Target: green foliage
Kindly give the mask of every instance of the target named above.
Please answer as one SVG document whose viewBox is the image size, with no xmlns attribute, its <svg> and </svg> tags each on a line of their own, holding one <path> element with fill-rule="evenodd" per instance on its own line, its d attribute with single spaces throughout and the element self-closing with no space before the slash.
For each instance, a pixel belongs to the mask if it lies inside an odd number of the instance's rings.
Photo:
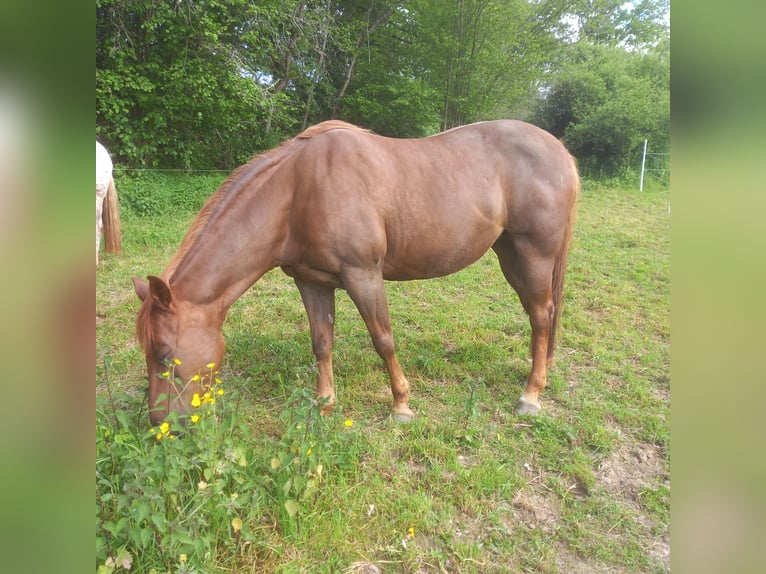
<svg viewBox="0 0 766 574">
<path fill-rule="evenodd" d="M 123 213 L 141 217 L 158 216 L 182 212 L 197 212 L 224 180 L 224 174 L 200 175 L 193 176 L 181 173 L 141 172 L 132 176 L 118 176 L 116 180 L 120 201 L 120 207 Z"/>
<path fill-rule="evenodd" d="M 257 463 L 255 447 L 243 419 L 237 416 L 237 396 L 217 384 L 192 417 L 182 422 L 174 415 L 159 427 L 147 429 L 142 425 L 147 412 L 136 411 L 140 418 L 117 406 L 110 389 L 106 399 L 101 397 L 97 409 L 96 460 L 97 512 L 96 560 L 104 568 L 127 552 L 132 556 L 134 570 L 141 571 L 158 568 L 162 571 L 202 568 L 219 553 L 226 552 L 235 556 L 241 551 L 243 543 L 253 540 L 252 524 L 260 517 L 259 493 L 252 488 L 253 476 L 249 469 Z M 129 404 L 136 402 L 127 398 L 121 399 Z"/>
<path fill-rule="evenodd" d="M 584 175 L 593 178 L 610 178 L 630 172 L 635 174 L 640 166 L 644 138 L 650 140 L 652 152 L 665 152 L 669 150 L 669 64 L 664 54 L 630 53 L 620 48 L 580 44 L 572 48 L 568 67 L 554 75 L 541 101 L 536 118 L 537 123 L 563 139 L 573 154 L 577 157 Z"/>
<path fill-rule="evenodd" d="M 352 469 L 358 455 L 357 437 L 350 419 L 341 422 L 336 411 L 332 416 L 323 417 L 321 411 L 326 405 L 326 401 L 317 400 L 312 390 L 306 387 L 300 387 L 294 390 L 280 418 L 286 426 L 285 431 L 278 443 L 276 456 L 270 460 L 271 475 L 268 484 L 279 509 L 279 522 L 285 532 L 300 531 L 302 515 L 309 513 L 313 498 L 325 485 L 326 472 Z"/>
<path fill-rule="evenodd" d="M 338 414 L 321 417 L 322 403 L 314 399 L 311 391 L 299 388 L 292 394 L 281 416 L 286 428 L 278 442 L 254 436 L 241 412 L 239 392 L 224 387 L 215 371 L 213 387 L 201 397 L 195 395 L 192 414 L 181 419 L 173 412 L 162 425 L 146 430 L 142 422 L 148 413 L 135 407 L 135 399 L 127 396 L 114 397 L 110 386 L 99 399 L 97 409 L 96 464 L 97 508 L 96 560 L 100 572 L 112 572 L 130 563 L 139 571 L 206 571 L 211 564 L 246 562 L 248 553 L 259 547 L 258 528 L 266 516 L 275 516 L 285 537 L 300 532 L 301 516 L 310 514 L 314 498 L 325 486 L 328 475 L 350 471 L 359 460 L 358 436 L 350 419 L 342 420 Z M 107 358 L 105 368 L 107 372 L 111 359 Z"/>
<path fill-rule="evenodd" d="M 99 0 L 96 5 L 96 88 L 97 134 L 120 159 L 136 167 L 233 168 L 271 142 L 257 126 L 269 117 L 284 117 L 274 110 L 283 106 L 282 99 L 268 97 L 247 67 L 250 46 L 242 43 L 242 38 L 253 38 L 248 33 L 270 9 L 237 0 L 202 0 L 198 2 L 148 3 L 138 0 L 123 2 Z"/>
<path fill-rule="evenodd" d="M 201 0 L 194 2 L 96 1 L 96 133 L 119 162 L 135 167 L 232 169 L 257 152 L 268 149 L 311 124 L 338 117 L 393 137 L 417 137 L 478 120 L 513 117 L 535 121 L 569 143 L 587 176 L 619 179 L 635 168 L 638 142 L 649 137 L 653 152 L 668 151 L 669 108 L 667 0 L 646 0 L 629 4 L 616 0 L 589 1 L 467 0 L 448 2 L 386 0 L 364 3 L 345 0 L 298 2 L 291 0 Z"/>
</svg>

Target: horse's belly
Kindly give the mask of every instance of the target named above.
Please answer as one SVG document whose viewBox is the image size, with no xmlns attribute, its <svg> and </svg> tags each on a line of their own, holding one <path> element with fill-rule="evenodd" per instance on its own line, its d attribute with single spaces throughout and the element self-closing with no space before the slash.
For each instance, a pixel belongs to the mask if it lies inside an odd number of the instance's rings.
<svg viewBox="0 0 766 574">
<path fill-rule="evenodd" d="M 488 251 L 503 230 L 499 228 L 489 230 L 480 236 L 462 237 L 445 237 L 438 234 L 428 238 L 414 239 L 405 246 L 395 247 L 389 250 L 384 260 L 383 271 L 384 278 L 388 280 L 404 280 L 425 279 L 444 276 L 454 273 L 474 263 Z"/>
</svg>

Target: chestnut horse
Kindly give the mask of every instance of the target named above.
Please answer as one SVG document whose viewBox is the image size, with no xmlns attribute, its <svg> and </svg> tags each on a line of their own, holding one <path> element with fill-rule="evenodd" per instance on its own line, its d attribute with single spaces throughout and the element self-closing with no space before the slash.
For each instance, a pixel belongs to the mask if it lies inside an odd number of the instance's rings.
<svg viewBox="0 0 766 574">
<path fill-rule="evenodd" d="M 106 149 L 97 140 L 96 145 L 96 265 L 98 265 L 98 256 L 101 236 L 103 232 L 105 243 L 106 252 L 118 253 L 121 251 L 121 231 L 118 198 L 112 174 L 113 166 L 112 161 Z"/>
<path fill-rule="evenodd" d="M 540 409 L 539 394 L 544 389 L 562 305 L 563 282 L 580 181 L 575 161 L 557 139 L 541 129 L 519 121 L 503 120 L 472 124 L 422 139 L 393 139 L 379 136 L 341 121 L 321 123 L 235 170 L 205 204 L 163 274 L 133 280 L 136 293 L 143 302 L 137 320 L 137 335 L 148 365 L 150 418 L 155 425 L 171 411 L 186 415 L 194 393 L 201 393 L 209 383 L 210 361 L 220 365 L 225 348 L 221 328 L 229 307 L 267 271 L 278 266 L 295 280 L 309 319 L 313 350 L 318 364 L 317 395 L 332 405 L 335 400 L 332 363 L 336 288 L 345 289 L 361 315 L 390 376 L 395 420 L 408 421 L 415 415 L 408 405 L 410 389 L 396 356 L 384 281 L 423 279 L 449 275 L 473 263 L 492 247 L 505 277 L 518 294 L 531 323 L 532 369 L 515 413 L 534 414 Z M 174 374 L 189 383 L 180 384 L 159 376 L 173 358 L 180 360 Z"/>
</svg>

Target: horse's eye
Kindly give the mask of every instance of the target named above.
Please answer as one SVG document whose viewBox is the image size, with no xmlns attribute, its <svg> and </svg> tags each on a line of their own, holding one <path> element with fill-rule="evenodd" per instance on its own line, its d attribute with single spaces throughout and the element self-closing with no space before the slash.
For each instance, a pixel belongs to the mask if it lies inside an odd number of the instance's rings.
<svg viewBox="0 0 766 574">
<path fill-rule="evenodd" d="M 156 350 L 155 354 L 157 361 L 161 364 L 165 366 L 169 366 L 173 359 L 172 354 L 172 350 L 166 345 L 160 345 Z"/>
</svg>

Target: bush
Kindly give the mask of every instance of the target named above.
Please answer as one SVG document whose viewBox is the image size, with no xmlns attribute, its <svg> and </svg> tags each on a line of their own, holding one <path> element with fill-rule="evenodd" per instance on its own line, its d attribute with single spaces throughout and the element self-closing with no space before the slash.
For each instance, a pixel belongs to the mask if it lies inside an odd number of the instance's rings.
<svg viewBox="0 0 766 574">
<path fill-rule="evenodd" d="M 192 175 L 188 173 L 170 172 L 154 172 L 146 171 L 137 175 L 117 174 L 115 180 L 118 191 L 122 213 L 140 217 L 165 215 L 174 212 L 197 212 L 207 199 L 213 194 L 228 175 L 222 172 L 214 172 L 209 175 Z"/>
</svg>

